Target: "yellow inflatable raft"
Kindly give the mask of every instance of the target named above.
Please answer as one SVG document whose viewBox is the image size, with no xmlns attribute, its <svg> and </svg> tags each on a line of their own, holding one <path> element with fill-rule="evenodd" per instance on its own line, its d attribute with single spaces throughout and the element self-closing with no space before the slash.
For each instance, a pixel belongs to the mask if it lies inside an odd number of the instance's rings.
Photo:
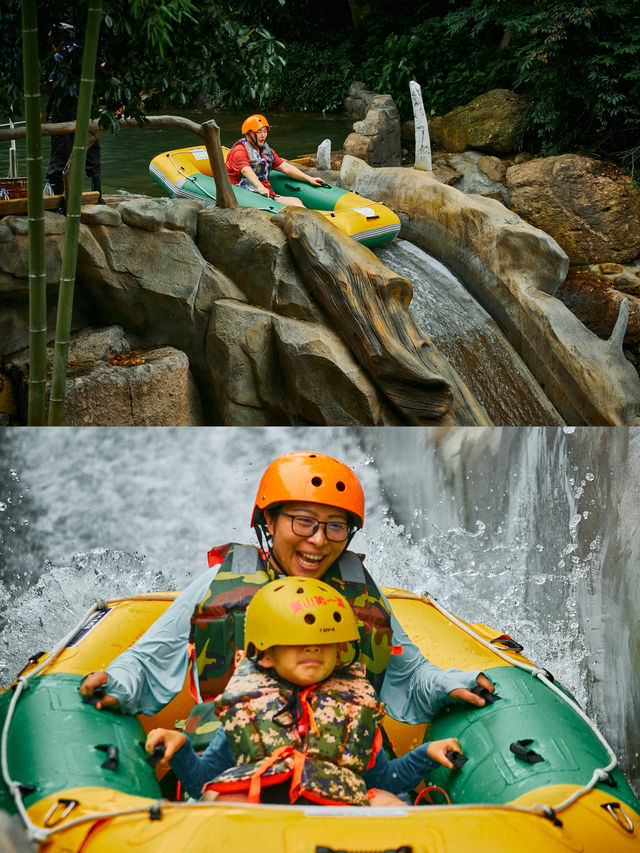
<svg viewBox="0 0 640 853">
<path fill-rule="evenodd" d="M 323 214 L 329 221 L 349 236 L 369 247 L 374 247 L 390 241 L 400 232 L 400 222 L 398 216 L 384 205 L 367 199 L 357 194 L 326 183 L 316 187 L 273 170 L 270 176 L 270 182 L 275 194 L 299 198 L 304 206 Z M 168 194 L 174 197 L 187 198 L 205 203 L 216 203 L 216 189 L 207 153 L 203 146 L 168 151 L 154 157 L 149 166 L 150 174 Z M 235 185 L 233 189 L 239 205 L 258 208 L 269 214 L 274 214 L 285 206 L 280 202 Z M 222 147 L 225 160 L 230 149 Z"/>
<path fill-rule="evenodd" d="M 82 674 L 105 668 L 113 658 L 134 642 L 171 602 L 176 594 L 148 595 L 102 603 L 50 653 L 30 662 L 11 689 L 0 696 L 0 714 L 3 720 L 0 808 L 20 815 L 30 837 L 47 853 L 125 851 L 162 853 L 218 851 L 277 853 L 326 853 L 333 851 L 381 851 L 403 853 L 542 853 L 640 851 L 640 807 L 606 742 L 565 690 L 525 658 L 516 642 L 482 625 L 468 625 L 445 611 L 434 600 L 398 590 L 385 590 L 398 618 L 429 659 L 441 666 L 483 670 L 493 679 L 499 699 L 478 710 L 458 702 L 432 723 L 430 736 L 458 735 L 468 762 L 457 771 L 438 770 L 430 779 L 448 792 L 452 803 L 388 808 L 259 805 L 173 802 L 145 760 L 144 731 L 159 725 L 168 726 L 186 715 L 192 703 L 186 688 L 160 715 L 136 718 L 84 706 L 77 691 Z M 424 739 L 426 726 L 406 726 L 387 718 L 385 725 L 398 754 Z"/>
</svg>

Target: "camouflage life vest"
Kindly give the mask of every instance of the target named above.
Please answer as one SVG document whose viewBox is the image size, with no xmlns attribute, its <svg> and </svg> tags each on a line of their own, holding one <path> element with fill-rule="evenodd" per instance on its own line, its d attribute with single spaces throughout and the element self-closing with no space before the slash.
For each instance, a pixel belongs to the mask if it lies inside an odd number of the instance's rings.
<svg viewBox="0 0 640 853">
<path fill-rule="evenodd" d="M 244 648 L 244 617 L 249 601 L 262 585 L 276 578 L 277 574 L 269 560 L 264 558 L 256 547 L 232 543 L 211 549 L 209 556 L 209 566 L 221 566 L 203 599 L 195 609 L 191 619 L 190 645 L 192 657 L 195 657 L 200 695 L 204 699 L 210 699 L 222 693 L 234 670 L 236 652 Z M 333 586 L 349 601 L 357 618 L 360 634 L 360 662 L 366 667 L 367 677 L 379 694 L 392 649 L 391 615 L 380 590 L 363 565 L 361 557 L 352 552 L 344 552 L 321 579 Z M 352 659 L 352 650 L 344 649 L 342 662 Z"/>
<path fill-rule="evenodd" d="M 300 689 L 280 679 L 270 670 L 263 670 L 251 661 L 243 660 L 223 695 L 213 703 L 224 728 L 236 765 L 221 774 L 205 787 L 222 792 L 249 790 L 249 802 L 259 802 L 261 788 L 290 780 L 289 801 L 294 802 L 301 796 L 315 803 L 368 805 L 366 787 L 362 775 L 367 768 L 379 739 L 376 732 L 385 713 L 360 663 L 336 672 L 320 684 Z M 292 704 L 298 704 L 297 721 L 291 710 Z"/>
</svg>

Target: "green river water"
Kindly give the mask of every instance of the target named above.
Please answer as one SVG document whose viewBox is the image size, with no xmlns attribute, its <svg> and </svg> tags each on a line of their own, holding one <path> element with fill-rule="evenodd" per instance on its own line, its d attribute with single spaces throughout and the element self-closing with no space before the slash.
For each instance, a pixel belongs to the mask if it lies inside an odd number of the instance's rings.
<svg viewBox="0 0 640 853">
<path fill-rule="evenodd" d="M 126 128 L 117 135 L 105 133 L 100 137 L 103 193 L 126 192 L 162 196 L 164 192 L 148 172 L 149 161 L 156 155 L 165 151 L 200 144 L 196 137 L 184 131 L 159 128 L 148 129 Z M 320 142 L 327 138 L 331 140 L 333 150 L 339 150 L 352 128 L 353 120 L 343 115 L 324 115 L 320 113 L 293 113 L 279 112 L 267 114 L 272 129 L 268 140 L 280 156 L 291 158 L 315 152 Z M 231 146 L 240 136 L 240 127 L 247 113 L 219 112 L 173 112 L 168 108 L 163 114 L 179 114 L 198 123 L 214 118 L 220 127 L 222 145 Z M 7 176 L 9 167 L 9 142 L 0 144 L 0 176 Z M 25 140 L 17 140 L 19 176 L 26 176 Z M 43 138 L 43 183 L 50 150 L 50 138 Z M 90 181 L 85 177 L 85 189 L 90 189 Z M 7 119 L 1 118 L 0 123 L 4 124 Z"/>
</svg>

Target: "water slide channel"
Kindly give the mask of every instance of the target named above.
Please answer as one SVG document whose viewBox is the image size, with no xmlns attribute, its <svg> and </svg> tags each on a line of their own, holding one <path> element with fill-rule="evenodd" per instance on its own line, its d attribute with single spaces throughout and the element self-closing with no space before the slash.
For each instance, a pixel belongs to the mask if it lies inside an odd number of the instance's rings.
<svg viewBox="0 0 640 853">
<path fill-rule="evenodd" d="M 534 377 L 493 319 L 468 292 L 460 281 L 447 267 L 408 241 L 397 240 L 376 250 L 377 257 L 389 268 L 407 278 L 413 284 L 413 298 L 409 307 L 410 314 L 418 327 L 443 354 L 468 386 L 476 399 L 485 409 L 493 424 L 506 426 L 558 424 L 540 401 L 545 395 Z"/>
</svg>

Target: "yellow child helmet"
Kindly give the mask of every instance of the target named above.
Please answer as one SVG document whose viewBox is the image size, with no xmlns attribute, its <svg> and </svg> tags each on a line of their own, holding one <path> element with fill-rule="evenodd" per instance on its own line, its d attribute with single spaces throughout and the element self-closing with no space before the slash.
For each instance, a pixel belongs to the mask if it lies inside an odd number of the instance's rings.
<svg viewBox="0 0 640 853">
<path fill-rule="evenodd" d="M 261 479 L 252 515 L 251 526 L 264 524 L 264 510 L 273 504 L 291 501 L 300 501 L 323 504 L 340 508 L 345 510 L 358 528 L 362 528 L 364 520 L 364 495 L 361 484 L 352 469 L 342 462 L 334 458 L 323 454 L 307 452 L 292 452 L 279 457 L 268 466 Z"/>
<path fill-rule="evenodd" d="M 259 652 L 275 646 L 340 643 L 360 640 L 355 616 L 348 601 L 334 588 L 321 580 L 313 578 L 286 577 L 268 583 L 260 588 L 252 598 L 247 608 L 245 622 L 244 647 L 246 653 L 252 644 Z"/>
<path fill-rule="evenodd" d="M 241 131 L 244 136 L 249 130 L 257 131 L 263 128 L 270 129 L 268 121 L 263 115 L 257 114 L 253 114 L 245 119 L 242 125 Z"/>
</svg>

